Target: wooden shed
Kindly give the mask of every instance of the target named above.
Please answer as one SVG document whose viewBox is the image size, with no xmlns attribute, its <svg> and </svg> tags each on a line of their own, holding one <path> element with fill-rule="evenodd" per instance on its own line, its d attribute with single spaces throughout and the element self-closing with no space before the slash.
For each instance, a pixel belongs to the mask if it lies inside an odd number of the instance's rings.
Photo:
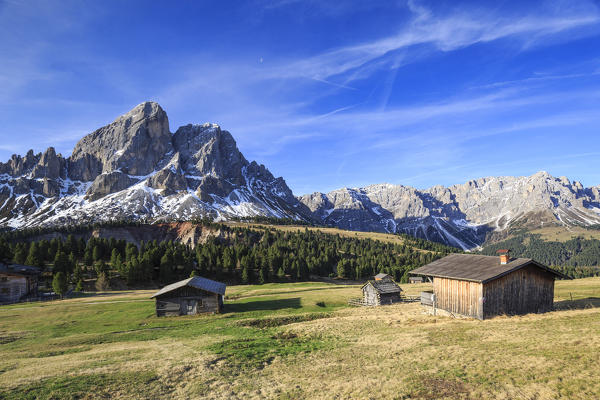
<svg viewBox="0 0 600 400">
<path fill-rule="evenodd" d="M 546 312 L 553 310 L 554 288 L 554 278 L 568 278 L 562 274 L 529 258 L 520 258 L 512 259 L 504 253 L 502 257 L 465 254 L 452 254 L 411 271 L 411 274 L 431 277 L 433 281 L 433 294 L 424 296 L 428 301 L 422 304 L 432 302 L 435 308 L 445 310 L 451 313 L 482 319 L 504 314 L 511 315 Z"/>
<path fill-rule="evenodd" d="M 167 316 L 190 315 L 205 313 L 218 313 L 222 311 L 223 305 L 223 298 L 226 288 L 226 284 L 199 277 L 193 277 L 165 286 L 150 298 L 156 298 L 156 316 Z"/>
<path fill-rule="evenodd" d="M 0 264 L 0 303 L 10 303 L 17 302 L 27 297 L 33 296 L 37 296 L 38 288 L 38 279 L 41 272 L 38 268 L 30 266 L 11 264 L 12 265 Z"/>
<path fill-rule="evenodd" d="M 369 280 L 366 284 L 362 286 L 363 298 L 363 304 L 370 306 L 375 306 L 394 303 L 401 300 L 400 294 L 402 290 L 393 280 L 389 275 L 387 275 L 378 279 L 376 275 L 375 280 Z"/>
</svg>

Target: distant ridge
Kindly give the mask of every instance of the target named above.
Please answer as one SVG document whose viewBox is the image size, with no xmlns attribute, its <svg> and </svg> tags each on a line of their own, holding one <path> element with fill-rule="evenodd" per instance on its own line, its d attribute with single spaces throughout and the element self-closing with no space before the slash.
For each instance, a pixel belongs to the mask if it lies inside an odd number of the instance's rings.
<svg viewBox="0 0 600 400">
<path fill-rule="evenodd" d="M 488 239 L 496 234 L 517 228 L 532 229 L 548 225 L 579 226 L 592 226 L 600 222 L 600 187 L 585 188 L 577 181 L 571 182 L 566 177 L 556 178 L 543 171 L 528 177 L 488 177 L 449 187 L 435 186 L 426 190 L 418 190 L 408 186 L 385 184 L 372 185 L 362 188 L 345 188 L 326 193 L 317 193 L 301 196 L 299 200 L 309 208 L 320 223 L 334 225 L 343 229 L 403 233 L 426 239 L 440 242 L 464 249 L 472 249 L 480 246 Z"/>
</svg>

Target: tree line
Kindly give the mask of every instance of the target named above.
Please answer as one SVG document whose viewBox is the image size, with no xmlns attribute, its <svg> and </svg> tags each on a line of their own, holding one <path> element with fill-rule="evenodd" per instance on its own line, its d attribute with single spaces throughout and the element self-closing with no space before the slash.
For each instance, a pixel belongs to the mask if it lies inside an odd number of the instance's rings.
<svg viewBox="0 0 600 400">
<path fill-rule="evenodd" d="M 596 239 L 586 239 L 582 237 L 574 237 L 566 242 L 548 241 L 543 240 L 539 234 L 522 234 L 492 245 L 487 246 L 482 250 L 482 254 L 489 255 L 496 255 L 496 251 L 500 249 L 510 249 L 513 257 L 524 257 L 531 258 L 541 263 L 552 267 L 560 271 L 573 278 L 580 278 L 590 276 L 600 276 L 600 240 Z"/>
<path fill-rule="evenodd" d="M 225 235 L 209 236 L 205 243 L 199 243 L 194 247 L 174 241 L 153 241 L 133 243 L 122 240 L 79 236 L 70 232 L 63 241 L 63 236 L 47 240 L 32 240 L 21 232 L 15 235 L 5 234 L 0 237 L 0 251 L 5 253 L 4 258 L 18 264 L 32 265 L 44 268 L 54 276 L 59 273 L 74 285 L 81 286 L 84 280 L 96 278 L 102 285 L 107 285 L 111 278 L 119 277 L 131 286 L 154 284 L 164 285 L 188 277 L 193 274 L 230 283 L 258 283 L 308 280 L 311 276 L 334 277 L 357 280 L 364 280 L 380 272 L 388 273 L 401 282 L 407 281 L 409 271 L 458 249 L 401 234 L 404 243 L 395 244 L 369 239 L 360 239 L 306 229 L 285 232 L 274 228 L 255 229 L 195 221 L 205 228 L 215 228 Z"/>
</svg>

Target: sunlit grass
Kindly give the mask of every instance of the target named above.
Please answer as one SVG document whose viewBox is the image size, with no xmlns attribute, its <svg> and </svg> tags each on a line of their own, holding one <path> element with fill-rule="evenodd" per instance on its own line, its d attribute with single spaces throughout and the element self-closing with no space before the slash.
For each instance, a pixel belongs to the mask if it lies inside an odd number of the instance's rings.
<svg viewBox="0 0 600 400">
<path fill-rule="evenodd" d="M 370 308 L 349 308 L 346 299 L 360 295 L 360 285 L 337 285 L 315 282 L 228 287 L 225 312 L 218 315 L 160 318 L 154 317 L 154 302 L 148 298 L 153 291 L 126 291 L 46 303 L 17 304 L 0 308 L 0 398 L 180 398 L 280 398 L 356 398 L 423 399 L 452 398 L 493 399 L 600 398 L 600 303 L 600 277 L 556 282 L 556 302 L 565 310 L 545 314 L 495 318 L 484 321 L 428 316 L 416 303 Z M 406 294 L 416 294 L 429 285 L 402 285 Z"/>
</svg>

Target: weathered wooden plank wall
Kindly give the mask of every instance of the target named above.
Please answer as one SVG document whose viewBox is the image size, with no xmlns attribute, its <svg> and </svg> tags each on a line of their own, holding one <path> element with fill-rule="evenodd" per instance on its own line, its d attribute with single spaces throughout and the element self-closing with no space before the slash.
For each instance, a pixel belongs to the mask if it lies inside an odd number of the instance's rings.
<svg viewBox="0 0 600 400">
<path fill-rule="evenodd" d="M 521 314 L 543 312 L 551 311 L 553 307 L 554 289 L 554 275 L 533 266 L 528 266 L 492 281 L 484 284 L 483 294 L 484 298 L 484 317 L 503 314 Z"/>
<path fill-rule="evenodd" d="M 368 305 L 380 305 L 379 297 L 377 292 L 373 286 L 369 284 L 368 284 L 363 288 L 363 292 L 364 302 Z"/>
<path fill-rule="evenodd" d="M 454 313 L 479 318 L 483 318 L 483 313 L 482 300 L 483 292 L 481 283 L 459 280 L 435 277 L 433 280 L 433 285 L 435 296 L 435 307 Z"/>
</svg>

